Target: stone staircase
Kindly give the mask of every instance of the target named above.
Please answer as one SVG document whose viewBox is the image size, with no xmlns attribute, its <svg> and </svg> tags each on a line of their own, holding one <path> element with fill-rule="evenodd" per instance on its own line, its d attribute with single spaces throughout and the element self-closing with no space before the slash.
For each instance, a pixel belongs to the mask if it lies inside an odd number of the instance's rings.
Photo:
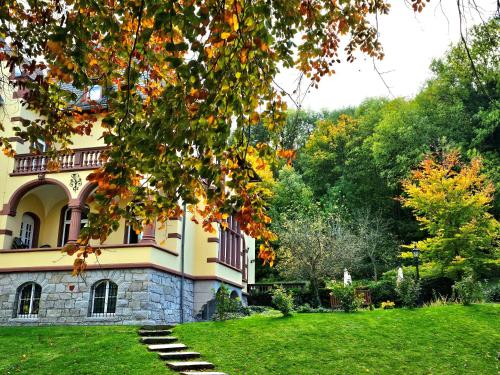
<svg viewBox="0 0 500 375">
<path fill-rule="evenodd" d="M 178 371 L 183 375 L 228 375 L 222 372 L 217 372 L 211 371 L 215 366 L 209 362 L 199 360 L 201 355 L 197 352 L 186 350 L 189 348 L 185 345 L 177 342 L 177 337 L 171 336 L 173 325 L 158 325 L 156 326 L 144 326 L 140 328 L 138 332 L 141 337 L 140 342 L 147 345 L 149 351 L 157 352 L 160 359 L 165 360 L 167 366 L 173 370 Z"/>
</svg>

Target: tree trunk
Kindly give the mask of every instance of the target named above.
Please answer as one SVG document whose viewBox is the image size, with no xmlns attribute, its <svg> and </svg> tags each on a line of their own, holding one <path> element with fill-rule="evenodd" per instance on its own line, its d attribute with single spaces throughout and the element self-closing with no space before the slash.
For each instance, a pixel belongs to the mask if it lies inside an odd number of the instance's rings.
<svg viewBox="0 0 500 375">
<path fill-rule="evenodd" d="M 313 307 L 320 307 L 321 305 L 321 303 L 319 295 L 319 290 L 318 283 L 316 279 L 312 279 L 311 282 L 312 298 L 313 296 L 312 301 Z"/>
<path fill-rule="evenodd" d="M 375 282 L 378 281 L 378 275 L 376 262 L 374 257 L 370 256 L 370 260 L 372 264 L 374 276 L 374 280 Z"/>
</svg>

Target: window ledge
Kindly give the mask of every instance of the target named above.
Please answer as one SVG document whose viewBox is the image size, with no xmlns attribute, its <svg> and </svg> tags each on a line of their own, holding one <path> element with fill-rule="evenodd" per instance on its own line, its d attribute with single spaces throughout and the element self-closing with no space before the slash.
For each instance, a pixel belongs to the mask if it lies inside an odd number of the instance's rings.
<svg viewBox="0 0 500 375">
<path fill-rule="evenodd" d="M 101 317 L 93 316 L 89 316 L 84 319 L 84 321 L 90 322 L 107 321 L 120 321 L 120 319 L 118 316 L 114 315 L 114 316 Z"/>
<path fill-rule="evenodd" d="M 24 318 L 14 317 L 16 318 L 11 318 L 10 317 L 9 322 L 23 322 L 28 323 L 39 322 L 40 320 L 40 318 Z"/>
</svg>

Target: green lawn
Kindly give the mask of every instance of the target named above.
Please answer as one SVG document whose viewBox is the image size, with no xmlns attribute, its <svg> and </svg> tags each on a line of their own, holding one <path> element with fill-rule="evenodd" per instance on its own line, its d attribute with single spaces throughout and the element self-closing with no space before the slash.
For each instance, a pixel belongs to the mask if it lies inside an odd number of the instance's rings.
<svg viewBox="0 0 500 375">
<path fill-rule="evenodd" d="M 233 321 L 186 324 L 175 328 L 175 333 L 184 343 L 201 352 L 204 358 L 217 364 L 217 369 L 232 374 L 435 374 L 497 374 L 499 370 L 500 334 L 500 305 L 475 305 L 468 307 L 454 305 L 448 306 L 408 310 L 366 311 L 353 314 L 336 313 L 322 314 L 297 314 L 290 318 L 284 318 L 274 315 L 260 315 Z M 40 328 L 0 328 L 0 373 L 23 374 L 171 374 L 153 353 L 149 353 L 139 344 L 135 327 L 44 327 Z"/>
</svg>

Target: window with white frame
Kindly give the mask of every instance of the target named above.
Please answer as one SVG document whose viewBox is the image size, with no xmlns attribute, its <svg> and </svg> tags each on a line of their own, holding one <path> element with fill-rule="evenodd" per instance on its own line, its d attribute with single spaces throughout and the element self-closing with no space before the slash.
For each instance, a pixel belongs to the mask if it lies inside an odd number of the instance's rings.
<svg viewBox="0 0 500 375">
<path fill-rule="evenodd" d="M 25 213 L 22 218 L 21 224 L 20 235 L 21 240 L 23 243 L 27 248 L 31 248 L 33 244 L 33 241 L 35 229 L 35 222 L 34 217 L 30 215 Z"/>
<path fill-rule="evenodd" d="M 18 290 L 17 298 L 16 315 L 17 318 L 37 318 L 38 316 L 41 293 L 42 287 L 34 282 L 30 282 L 21 286 Z"/>
<path fill-rule="evenodd" d="M 61 217 L 60 240 L 59 246 L 64 246 L 68 241 L 69 234 L 71 221 L 71 208 L 65 205 L 61 213 L 62 219 Z M 88 222 L 89 207 L 86 205 L 82 211 L 80 220 L 81 224 L 80 229 L 86 226 Z"/>
<path fill-rule="evenodd" d="M 142 232 L 137 233 L 133 228 L 131 225 L 127 225 L 125 231 L 126 229 L 126 233 L 125 238 L 127 244 L 136 244 L 140 242 L 142 238 Z"/>
<path fill-rule="evenodd" d="M 101 280 L 94 284 L 92 291 L 92 297 L 90 315 L 94 317 L 101 317 L 112 316 L 116 313 L 117 291 L 117 285 L 109 280 Z"/>
</svg>

